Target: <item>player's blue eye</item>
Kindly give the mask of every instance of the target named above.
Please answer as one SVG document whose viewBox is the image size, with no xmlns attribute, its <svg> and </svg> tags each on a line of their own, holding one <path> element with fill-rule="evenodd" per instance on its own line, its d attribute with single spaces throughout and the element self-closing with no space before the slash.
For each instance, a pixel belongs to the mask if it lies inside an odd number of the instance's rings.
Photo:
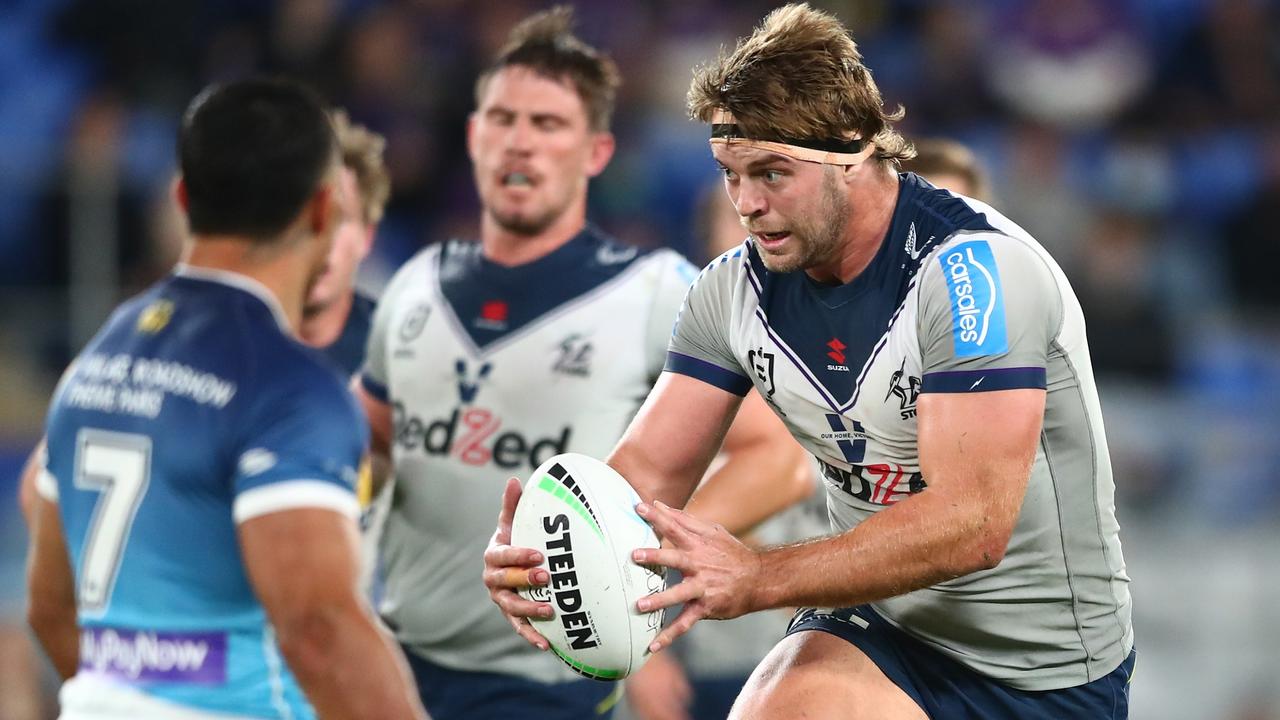
<svg viewBox="0 0 1280 720">
<path fill-rule="evenodd" d="M 781 180 L 783 176 L 781 172 L 774 170 L 767 170 L 762 173 L 765 183 L 775 183 Z"/>
</svg>

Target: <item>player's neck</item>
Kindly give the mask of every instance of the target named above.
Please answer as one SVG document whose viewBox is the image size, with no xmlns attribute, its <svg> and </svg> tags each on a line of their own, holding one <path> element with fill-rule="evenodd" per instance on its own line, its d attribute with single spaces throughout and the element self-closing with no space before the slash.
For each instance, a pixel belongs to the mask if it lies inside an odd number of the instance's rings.
<svg viewBox="0 0 1280 720">
<path fill-rule="evenodd" d="M 808 271 L 811 277 L 820 282 L 845 284 L 856 278 L 870 266 L 886 237 L 891 224 L 899 193 L 899 183 L 897 174 L 887 167 L 871 173 L 854 192 L 850 216 L 844 231 L 839 253 L 832 262 Z"/>
<path fill-rule="evenodd" d="M 202 235 L 196 237 L 183 261 L 191 267 L 235 273 L 255 280 L 269 291 L 282 311 L 290 329 L 296 336 L 301 334 L 304 302 L 309 289 L 307 270 L 300 262 L 295 248 L 262 247 L 242 238 L 229 236 Z"/>
<path fill-rule="evenodd" d="M 325 348 L 333 344 L 341 335 L 351 310 L 354 300 L 354 293 L 344 293 L 341 297 L 316 312 L 308 312 L 304 309 L 301 325 L 300 337 L 304 343 L 317 348 Z"/>
<path fill-rule="evenodd" d="M 585 199 L 580 203 L 576 203 L 563 213 L 545 229 L 535 235 L 520 235 L 500 226 L 487 211 L 483 214 L 481 225 L 481 246 L 485 257 L 492 262 L 509 267 L 526 264 L 544 257 L 562 246 L 582 231 L 586 224 Z"/>
</svg>

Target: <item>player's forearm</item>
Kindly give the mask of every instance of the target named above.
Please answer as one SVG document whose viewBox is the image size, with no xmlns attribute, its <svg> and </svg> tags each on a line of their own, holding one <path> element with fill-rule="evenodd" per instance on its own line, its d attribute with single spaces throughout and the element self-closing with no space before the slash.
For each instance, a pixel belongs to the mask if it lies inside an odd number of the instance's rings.
<svg viewBox="0 0 1280 720">
<path fill-rule="evenodd" d="M 850 531 L 831 538 L 769 550 L 762 555 L 752 609 L 795 606 L 845 607 L 886 599 L 995 566 L 1001 560 L 1008 541 L 1008 530 L 995 522 L 979 498 L 949 495 L 931 490 L 909 498 L 872 516 Z"/>
<path fill-rule="evenodd" d="M 671 467 L 652 454 L 644 452 L 638 444 L 627 442 L 626 437 L 607 459 L 607 463 L 630 483 L 642 500 L 648 502 L 661 501 L 673 507 L 685 507 L 707 464 L 692 463 L 682 467 Z"/>
<path fill-rule="evenodd" d="M 628 481 L 645 502 L 661 501 L 672 507 L 683 508 L 724 441 L 726 433 L 741 402 L 741 398 L 688 377 L 664 373 L 606 461 Z"/>
<path fill-rule="evenodd" d="M 62 679 L 68 679 L 76 674 L 79 663 L 79 632 L 74 608 L 53 607 L 34 598 L 29 604 L 27 619 L 34 635 Z"/>
<path fill-rule="evenodd" d="M 44 443 L 42 439 L 27 460 L 20 477 L 18 494 L 19 506 L 24 519 L 29 527 L 33 526 L 37 495 L 36 480 L 41 468 L 41 458 L 43 454 Z"/>
<path fill-rule="evenodd" d="M 290 628 L 278 628 L 282 653 L 320 717 L 326 720 L 358 719 L 370 717 L 404 719 L 425 717 L 404 659 L 394 642 L 358 604 L 354 603 L 347 609 L 325 608 L 293 621 Z"/>
<path fill-rule="evenodd" d="M 713 471 L 696 491 L 684 509 L 696 517 L 722 525 L 733 535 L 742 535 L 773 515 L 808 497 L 814 490 L 811 471 L 805 462 L 803 449 L 788 436 L 778 436 L 780 441 L 750 446 L 728 453 L 727 460 Z"/>
<path fill-rule="evenodd" d="M 371 449 L 369 457 L 369 477 L 370 485 L 368 497 L 361 497 L 361 503 L 363 507 L 379 496 L 390 478 L 392 470 L 392 462 L 389 454 Z"/>
</svg>

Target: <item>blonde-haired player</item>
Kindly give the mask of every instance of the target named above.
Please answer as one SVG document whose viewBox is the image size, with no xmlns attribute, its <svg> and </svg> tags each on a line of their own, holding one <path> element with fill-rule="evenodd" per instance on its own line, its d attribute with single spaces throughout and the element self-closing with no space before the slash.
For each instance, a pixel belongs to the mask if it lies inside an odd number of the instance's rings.
<svg viewBox="0 0 1280 720">
<path fill-rule="evenodd" d="M 937 189 L 894 164 L 911 156 L 848 32 L 834 17 L 802 4 L 774 10 L 751 36 L 697 72 L 689 95 L 690 115 L 711 125 L 711 149 L 751 241 L 713 261 L 693 284 L 681 312 L 664 376 L 608 460 L 645 498 L 638 510 L 665 538 L 670 547 L 634 552 L 634 560 L 681 569 L 685 581 L 638 603 L 640 611 L 683 603 L 683 612 L 652 644 L 658 651 L 702 618 L 728 618 L 768 608 L 807 604 L 739 697 L 732 718 L 1127 718 L 1128 679 L 1134 663 L 1131 602 L 1114 509 L 1114 485 L 1079 304 L 1059 266 L 1031 236 L 987 204 Z M 759 552 L 680 510 L 741 397 L 752 386 L 770 398 L 789 430 L 821 463 L 836 536 Z M 486 557 L 492 597 L 512 617 L 542 610 L 511 591 L 509 566 L 529 563 L 499 532 Z"/>
</svg>

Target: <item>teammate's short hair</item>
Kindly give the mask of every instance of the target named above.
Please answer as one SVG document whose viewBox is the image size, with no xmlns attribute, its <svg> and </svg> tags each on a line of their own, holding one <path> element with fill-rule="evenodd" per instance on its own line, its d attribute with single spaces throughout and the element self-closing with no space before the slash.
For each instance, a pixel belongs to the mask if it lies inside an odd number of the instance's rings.
<svg viewBox="0 0 1280 720">
<path fill-rule="evenodd" d="M 178 154 L 187 198 L 190 229 L 194 234 L 219 234 L 243 236 L 267 242 L 285 230 L 306 204 L 337 159 L 337 145 L 334 130 L 324 105 L 312 91 L 292 81 L 257 78 L 208 87 L 193 100 L 184 114 L 178 138 Z"/>
<path fill-rule="evenodd" d="M 355 175 L 360 196 L 362 220 L 370 226 L 381 220 L 391 189 L 390 175 L 384 162 L 385 138 L 362 125 L 351 122 L 346 111 L 334 108 L 330 114 L 337 136 L 343 162 Z"/>
<path fill-rule="evenodd" d="M 878 159 L 900 161 L 913 156 L 912 145 L 894 130 L 891 123 L 901 119 L 904 111 L 886 112 L 880 92 L 849 33 L 836 17 L 802 3 L 786 5 L 769 13 L 750 37 L 740 39 L 732 53 L 722 52 L 714 62 L 696 68 L 688 96 L 688 108 L 691 118 L 718 126 L 726 114 L 736 126 L 733 131 L 743 138 L 811 147 L 834 145 L 836 150 L 852 155 L 859 150 L 839 147 L 851 143 L 872 143 Z"/>
<path fill-rule="evenodd" d="M 973 152 L 963 144 L 952 140 L 941 138 L 917 138 L 912 141 L 916 151 L 915 157 L 901 163 L 902 170 L 916 173 L 928 179 L 935 176 L 951 175 L 963 180 L 969 189 L 968 196 L 986 202 L 989 198 L 989 185 L 986 173 Z"/>
<path fill-rule="evenodd" d="M 611 58 L 572 34 L 574 15 L 571 7 L 557 6 L 552 9 L 534 14 L 519 23 L 510 33 L 507 43 L 500 51 L 496 59 L 479 77 L 476 84 L 477 103 L 481 102 L 489 80 L 499 71 L 512 66 L 525 67 L 546 78 L 571 83 L 584 104 L 590 129 L 596 132 L 608 131 L 621 78 L 615 63 Z"/>
</svg>

